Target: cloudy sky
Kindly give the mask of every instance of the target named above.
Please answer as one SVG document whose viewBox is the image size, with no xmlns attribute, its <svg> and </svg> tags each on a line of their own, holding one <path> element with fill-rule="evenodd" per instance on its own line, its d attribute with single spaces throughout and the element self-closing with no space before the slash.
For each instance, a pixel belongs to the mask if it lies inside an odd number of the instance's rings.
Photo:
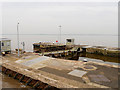
<svg viewBox="0 0 120 90">
<path fill-rule="evenodd" d="M 49 0 L 49 3 L 48 0 L 35 0 L 33 3 L 32 0 L 30 0 L 28 3 L 27 0 L 15 2 L 15 0 L 10 0 L 13 2 L 8 2 L 8 0 L 4 0 L 0 9 L 0 19 L 2 22 L 0 21 L 0 30 L 1 28 L 3 34 L 16 34 L 16 30 L 17 22 L 21 23 L 20 24 L 19 26 L 20 34 L 58 34 L 59 32 L 59 27 L 57 26 L 61 25 L 62 27 L 62 34 L 118 34 L 118 0 Z"/>
</svg>

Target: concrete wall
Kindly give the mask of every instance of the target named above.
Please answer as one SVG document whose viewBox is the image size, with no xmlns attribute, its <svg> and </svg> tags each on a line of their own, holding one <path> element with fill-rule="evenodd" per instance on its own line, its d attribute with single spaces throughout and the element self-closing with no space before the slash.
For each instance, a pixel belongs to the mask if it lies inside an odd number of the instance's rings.
<svg viewBox="0 0 120 90">
<path fill-rule="evenodd" d="M 86 52 L 88 53 L 92 53 L 97 54 L 109 56 L 119 57 L 120 53 L 120 51 L 118 50 L 112 50 L 101 48 L 86 48 Z"/>
</svg>

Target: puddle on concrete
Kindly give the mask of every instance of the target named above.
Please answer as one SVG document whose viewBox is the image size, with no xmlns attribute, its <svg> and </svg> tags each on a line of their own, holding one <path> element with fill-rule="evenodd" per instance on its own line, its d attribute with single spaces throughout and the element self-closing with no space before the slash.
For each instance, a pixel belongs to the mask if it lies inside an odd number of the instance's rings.
<svg viewBox="0 0 120 90">
<path fill-rule="evenodd" d="M 57 75 L 58 76 L 62 77 L 73 80 L 78 81 L 83 83 L 85 82 L 81 79 L 83 78 L 78 77 L 68 74 L 68 73 L 72 71 L 70 70 L 60 70 L 48 67 L 42 67 L 44 68 L 40 68 L 37 70 L 41 70 L 45 72 L 46 72 Z"/>
<path fill-rule="evenodd" d="M 103 75 L 89 75 L 89 77 L 90 77 L 92 81 L 97 82 L 110 82 L 110 80 L 106 77 Z"/>
<path fill-rule="evenodd" d="M 115 68 L 104 66 L 99 65 L 95 64 L 86 64 L 88 65 L 92 65 L 98 68 L 94 71 L 88 71 L 88 73 L 87 74 L 90 80 L 91 81 L 96 83 L 99 84 L 110 87 L 114 88 L 118 88 L 118 68 Z"/>
</svg>

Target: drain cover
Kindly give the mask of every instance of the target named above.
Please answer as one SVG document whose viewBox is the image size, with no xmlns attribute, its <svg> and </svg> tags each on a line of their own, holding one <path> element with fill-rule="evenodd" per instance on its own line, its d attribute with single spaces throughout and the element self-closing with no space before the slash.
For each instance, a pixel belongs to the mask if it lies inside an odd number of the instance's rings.
<svg viewBox="0 0 120 90">
<path fill-rule="evenodd" d="M 88 69 L 93 69 L 93 67 L 91 66 L 86 66 L 83 68 Z"/>
<path fill-rule="evenodd" d="M 87 65 L 82 68 L 85 70 L 96 70 L 97 68 L 95 66 L 89 65 Z"/>
</svg>

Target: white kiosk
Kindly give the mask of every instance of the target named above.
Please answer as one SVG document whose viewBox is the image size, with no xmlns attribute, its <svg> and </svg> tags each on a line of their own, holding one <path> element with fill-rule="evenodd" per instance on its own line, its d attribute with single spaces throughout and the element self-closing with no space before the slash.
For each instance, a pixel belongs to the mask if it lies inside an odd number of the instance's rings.
<svg viewBox="0 0 120 90">
<path fill-rule="evenodd" d="M 74 45 L 74 39 L 66 39 L 66 45 Z"/>
</svg>

